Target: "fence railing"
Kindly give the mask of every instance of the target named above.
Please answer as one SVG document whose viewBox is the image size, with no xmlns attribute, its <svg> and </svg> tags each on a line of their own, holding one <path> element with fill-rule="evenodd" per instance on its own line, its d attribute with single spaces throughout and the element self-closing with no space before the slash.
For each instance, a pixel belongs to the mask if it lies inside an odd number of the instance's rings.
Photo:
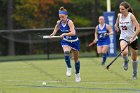
<svg viewBox="0 0 140 93">
<path fill-rule="evenodd" d="M 20 29 L 4 30 L 0 30 L 0 61 L 9 60 L 19 60 L 24 59 L 22 60 L 37 59 L 48 59 L 63 58 L 63 53 L 62 48 L 60 44 L 61 39 L 43 39 L 42 36 L 45 35 L 50 35 L 52 32 L 54 28 L 40 28 L 36 29 Z M 96 47 L 88 47 L 88 45 L 94 38 L 94 33 L 95 27 L 79 27 L 77 28 L 76 28 L 78 36 L 79 36 L 81 45 L 80 56 L 81 57 L 94 57 L 98 56 L 97 52 L 96 51 Z M 117 50 L 120 51 L 119 40 L 119 34 L 116 35 L 117 45 Z M 9 55 L 9 50 L 11 49 L 14 55 Z M 138 40 L 138 45 L 140 45 L 140 40 Z M 59 36 L 62 33 L 58 33 Z M 8 42 L 13 42 L 11 43 Z M 139 53 L 140 55 L 140 50 Z"/>
<path fill-rule="evenodd" d="M 52 32 L 54 28 L 39 28 L 37 29 L 20 29 L 4 30 L 0 30 L 0 55 L 3 56 L 8 56 L 9 54 L 9 49 L 7 48 L 13 47 L 14 52 L 15 56 L 20 55 L 45 55 L 47 54 L 46 58 L 48 59 L 53 58 L 63 57 L 59 54 L 63 54 L 62 48 L 60 44 L 60 39 L 43 39 L 42 36 L 45 35 L 50 35 Z M 79 36 L 81 44 L 81 48 L 80 55 L 81 57 L 88 56 L 96 56 L 96 48 L 94 47 L 88 47 L 89 42 L 91 42 L 94 38 L 94 33 L 95 27 L 80 27 L 76 28 L 78 36 Z M 8 42 L 13 42 L 13 44 L 12 44 Z M 59 32 L 58 35 L 60 34 Z"/>
</svg>

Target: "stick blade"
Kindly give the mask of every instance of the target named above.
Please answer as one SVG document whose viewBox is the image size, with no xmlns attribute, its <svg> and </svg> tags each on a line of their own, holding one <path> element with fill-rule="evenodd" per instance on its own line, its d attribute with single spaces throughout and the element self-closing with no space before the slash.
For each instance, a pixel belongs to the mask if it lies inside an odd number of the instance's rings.
<svg viewBox="0 0 140 93">
<path fill-rule="evenodd" d="M 107 65 L 106 69 L 109 70 L 110 65 Z"/>
</svg>

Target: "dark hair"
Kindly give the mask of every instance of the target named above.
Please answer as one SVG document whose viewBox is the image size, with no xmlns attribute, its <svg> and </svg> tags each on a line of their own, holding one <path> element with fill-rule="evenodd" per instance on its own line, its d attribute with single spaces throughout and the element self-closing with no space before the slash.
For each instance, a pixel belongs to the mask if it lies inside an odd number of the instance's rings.
<svg viewBox="0 0 140 93">
<path fill-rule="evenodd" d="M 132 8 L 130 4 L 127 2 L 125 1 L 121 3 L 120 6 L 124 6 L 127 10 L 128 8 L 128 12 L 134 13 Z"/>
<path fill-rule="evenodd" d="M 62 5 L 59 10 L 60 11 L 66 11 L 67 13 L 67 11 Z"/>
</svg>

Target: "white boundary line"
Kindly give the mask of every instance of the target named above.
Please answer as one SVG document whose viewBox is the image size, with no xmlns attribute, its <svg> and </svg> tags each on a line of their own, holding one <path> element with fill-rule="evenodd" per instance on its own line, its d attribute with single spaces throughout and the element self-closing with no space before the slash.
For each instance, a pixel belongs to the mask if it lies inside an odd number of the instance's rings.
<svg viewBox="0 0 140 93">
<path fill-rule="evenodd" d="M 41 82 L 52 83 L 77 83 L 74 81 L 68 81 L 54 80 L 55 81 L 51 80 L 46 80 L 38 81 L 34 81 L 30 80 L 32 81 L 24 80 L 3 80 L 6 82 L 38 82 L 43 83 Z M 122 85 L 121 84 L 123 85 L 130 84 L 126 82 L 119 82 L 115 81 L 109 82 L 102 82 L 104 81 L 100 82 L 88 81 L 82 81 L 78 83 L 94 84 L 105 85 L 110 85 L 108 84 L 115 85 L 120 85 L 118 84 Z"/>
<path fill-rule="evenodd" d="M 17 84 L 13 86 L 25 87 L 29 87 L 40 88 L 77 88 L 84 89 L 88 90 L 86 89 L 91 90 L 104 90 L 102 91 L 107 90 L 111 91 L 112 90 L 112 93 L 114 93 L 113 90 L 114 91 L 118 91 L 116 92 L 115 93 L 120 93 L 119 91 L 125 91 L 122 93 L 126 92 L 130 92 L 128 91 L 135 92 L 140 92 L 140 91 L 139 89 L 127 88 L 99 88 L 101 87 L 97 88 L 85 86 L 82 84 L 83 83 L 92 84 L 103 84 L 101 85 L 110 84 L 116 84 L 116 85 L 120 84 L 124 85 L 129 84 L 131 83 L 123 82 L 114 81 L 110 82 L 96 82 L 90 81 L 92 82 L 88 81 L 83 81 L 78 83 L 77 82 L 78 86 L 77 85 L 73 86 L 65 85 L 59 85 L 61 84 L 70 83 L 74 83 L 74 81 L 65 81 L 53 80 L 55 81 L 51 80 L 50 81 L 46 80 L 44 81 L 49 84 L 43 85 L 42 84 L 42 81 L 43 82 L 45 82 L 41 80 L 41 81 L 40 80 L 38 81 L 21 80 L 4 80 L 4 81 L 9 83 L 10 82 L 15 82 L 19 83 L 17 82 L 21 83 L 19 82 L 31 83 L 32 85 L 28 84 L 29 85 L 23 84 L 25 85 L 21 84 L 19 85 Z M 35 85 L 32 84 L 34 81 L 34 83 L 36 82 L 41 82 L 39 85 L 35 84 Z M 50 84 L 49 83 L 54 83 L 54 85 Z M 81 82 L 82 85 L 82 86 L 78 84 L 80 84 Z M 58 83 L 58 85 L 55 84 Z"/>
</svg>

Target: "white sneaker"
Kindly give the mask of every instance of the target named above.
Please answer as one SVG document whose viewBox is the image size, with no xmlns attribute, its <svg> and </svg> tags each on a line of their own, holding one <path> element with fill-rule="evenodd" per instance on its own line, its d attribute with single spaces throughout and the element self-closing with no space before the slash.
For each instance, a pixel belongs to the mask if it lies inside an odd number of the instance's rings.
<svg viewBox="0 0 140 93">
<path fill-rule="evenodd" d="M 66 76 L 70 77 L 71 75 L 71 68 L 67 68 L 66 75 Z"/>
<path fill-rule="evenodd" d="M 76 80 L 75 78 L 75 82 L 80 82 L 81 81 L 80 74 L 81 73 L 77 73 L 76 75 L 75 73 Z"/>
</svg>

